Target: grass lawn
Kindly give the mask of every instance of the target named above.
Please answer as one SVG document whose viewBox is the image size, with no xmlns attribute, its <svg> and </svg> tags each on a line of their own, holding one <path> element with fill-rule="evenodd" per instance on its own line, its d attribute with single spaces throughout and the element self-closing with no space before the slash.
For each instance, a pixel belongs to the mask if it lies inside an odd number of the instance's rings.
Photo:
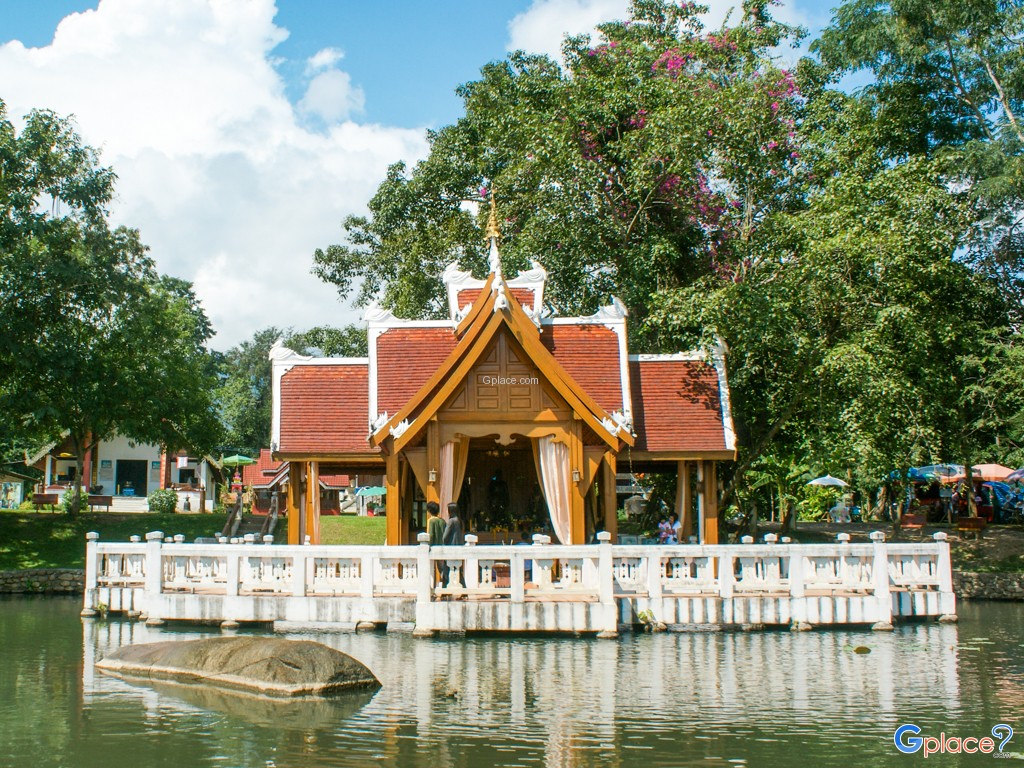
<svg viewBox="0 0 1024 768">
<path fill-rule="evenodd" d="M 224 526 L 225 518 L 219 514 L 142 514 L 84 513 L 73 519 L 62 513 L 38 513 L 13 511 L 0 513 L 0 570 L 19 570 L 35 568 L 84 568 L 85 534 L 90 531 L 99 532 L 101 541 L 127 541 L 132 534 L 144 535 L 148 532 L 158 530 L 168 535 L 182 534 L 188 542 L 198 537 L 215 535 Z M 383 544 L 385 537 L 385 517 L 325 516 L 321 518 L 322 541 L 326 544 Z M 278 523 L 280 535 L 286 537 L 287 521 L 283 519 Z"/>
<path fill-rule="evenodd" d="M 380 545 L 385 544 L 386 532 L 386 517 L 364 517 L 344 515 L 338 516 L 324 516 L 320 517 L 321 535 L 321 543 L 326 544 Z"/>
<path fill-rule="evenodd" d="M 224 519 L 221 515 L 187 515 L 84 513 L 73 519 L 62 513 L 29 513 L 16 511 L 0 513 L 0 570 L 16 570 L 34 568 L 84 568 L 85 534 L 90 531 L 98 532 L 102 541 L 127 541 L 132 534 L 144 535 L 148 532 L 159 530 L 168 535 L 183 534 L 188 542 L 199 536 L 211 536 L 223 527 Z"/>
</svg>

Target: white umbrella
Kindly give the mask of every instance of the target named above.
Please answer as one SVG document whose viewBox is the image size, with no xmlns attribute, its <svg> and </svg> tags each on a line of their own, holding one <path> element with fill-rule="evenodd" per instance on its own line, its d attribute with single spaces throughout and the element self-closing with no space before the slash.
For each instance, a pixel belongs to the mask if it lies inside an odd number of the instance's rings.
<svg viewBox="0 0 1024 768">
<path fill-rule="evenodd" d="M 827 475 L 813 479 L 806 484 L 808 485 L 843 487 L 845 487 L 849 484 L 840 479 L 827 474 Z"/>
</svg>

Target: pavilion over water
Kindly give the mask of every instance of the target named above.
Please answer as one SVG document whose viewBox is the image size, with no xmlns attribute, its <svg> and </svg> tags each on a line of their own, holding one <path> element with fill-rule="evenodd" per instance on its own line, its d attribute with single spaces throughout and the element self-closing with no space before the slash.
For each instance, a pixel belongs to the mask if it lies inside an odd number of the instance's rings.
<svg viewBox="0 0 1024 768">
<path fill-rule="evenodd" d="M 549 528 L 560 542 L 573 545 L 592 541 L 598 529 L 616 533 L 616 472 L 677 471 L 680 480 L 675 504 L 685 535 L 696 534 L 702 543 L 718 543 L 718 461 L 734 460 L 736 451 L 723 351 L 630 356 L 627 346 L 627 310 L 618 299 L 589 317 L 551 317 L 544 307 L 546 272 L 538 263 L 510 280 L 503 277 L 492 207 L 489 275 L 481 280 L 451 264 L 444 273 L 449 312 L 444 320 L 406 320 L 375 306 L 368 309 L 368 358 L 313 358 L 276 345 L 271 352 L 273 379 L 272 449 L 274 458 L 288 463 L 288 542 L 319 541 L 320 493 L 308 493 L 324 474 L 383 474 L 386 491 L 387 544 L 411 544 L 424 525 L 425 502 L 456 503 L 482 542 L 515 540 L 520 533 Z"/>
</svg>

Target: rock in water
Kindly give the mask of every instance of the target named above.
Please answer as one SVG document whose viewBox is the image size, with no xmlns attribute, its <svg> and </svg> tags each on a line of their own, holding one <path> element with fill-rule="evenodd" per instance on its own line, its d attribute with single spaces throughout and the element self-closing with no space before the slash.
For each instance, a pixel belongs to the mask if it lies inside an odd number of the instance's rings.
<svg viewBox="0 0 1024 768">
<path fill-rule="evenodd" d="M 369 669 L 348 655 L 320 643 L 261 636 L 236 636 L 124 646 L 95 664 L 99 670 L 124 678 L 170 680 L 185 683 L 203 683 L 285 697 L 326 695 L 349 689 L 377 689 L 381 684 Z"/>
</svg>

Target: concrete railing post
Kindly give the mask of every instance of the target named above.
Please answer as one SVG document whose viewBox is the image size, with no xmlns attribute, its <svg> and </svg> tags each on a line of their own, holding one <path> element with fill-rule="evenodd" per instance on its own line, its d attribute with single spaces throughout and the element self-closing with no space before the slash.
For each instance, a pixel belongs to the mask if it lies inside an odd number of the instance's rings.
<svg viewBox="0 0 1024 768">
<path fill-rule="evenodd" d="M 871 629 L 886 631 L 893 629 L 892 618 L 892 600 L 890 587 L 889 564 L 887 546 L 885 542 L 885 533 L 878 531 L 874 531 L 870 535 L 873 545 L 873 562 L 872 571 L 876 610 L 876 620 Z"/>
<path fill-rule="evenodd" d="M 789 553 L 790 616 L 791 620 L 791 629 L 797 631 L 808 630 L 814 628 L 807 621 L 808 613 L 807 609 L 805 559 L 798 545 L 788 545 Z"/>
<path fill-rule="evenodd" d="M 526 557 L 520 550 L 526 549 L 526 547 L 512 547 L 511 549 L 509 566 L 510 570 L 510 586 L 511 592 L 510 599 L 511 603 L 517 604 L 521 604 L 525 602 L 525 563 Z"/>
<path fill-rule="evenodd" d="M 161 596 L 163 579 L 162 546 L 164 535 L 162 531 L 154 531 L 146 534 L 145 589 L 145 608 L 147 616 L 146 625 L 151 626 L 160 626 L 165 623 L 160 613 Z"/>
<path fill-rule="evenodd" d="M 225 595 L 230 597 L 239 595 L 240 567 L 240 555 L 238 547 L 229 547 L 226 551 L 226 576 Z"/>
<path fill-rule="evenodd" d="M 956 607 L 956 599 L 953 586 L 950 547 L 948 540 L 948 535 L 944 532 L 938 532 L 932 535 L 938 549 L 937 572 L 939 584 L 939 621 L 943 623 L 953 623 L 957 622 Z"/>
<path fill-rule="evenodd" d="M 735 568 L 734 559 L 731 554 L 723 553 L 718 557 L 718 572 L 719 594 L 722 599 L 730 599 L 734 596 Z"/>
<path fill-rule="evenodd" d="M 598 567 L 599 593 L 602 615 L 602 626 L 598 634 L 598 638 L 614 638 L 618 636 L 618 623 L 617 606 L 614 596 L 613 555 L 610 532 L 602 531 L 597 534 L 599 544 Z"/>
<path fill-rule="evenodd" d="M 467 589 L 475 589 L 479 587 L 479 579 L 480 575 L 479 560 L 475 553 L 475 548 L 478 542 L 478 537 L 472 533 L 465 536 L 465 544 L 467 548 L 464 564 L 463 578 Z"/>
<path fill-rule="evenodd" d="M 100 535 L 96 532 L 87 532 L 86 537 L 85 580 L 84 588 L 83 607 L 80 615 L 87 618 L 96 616 L 98 612 L 96 608 L 96 596 L 98 587 L 99 555 L 97 543 Z"/>
<path fill-rule="evenodd" d="M 418 545 L 416 550 L 417 570 L 417 592 L 415 628 L 413 634 L 422 637 L 428 637 L 434 635 L 432 598 L 433 578 L 433 567 L 430 557 L 429 534 L 420 532 L 417 536 Z"/>
<path fill-rule="evenodd" d="M 379 557 L 375 552 L 363 554 L 360 559 L 360 596 L 365 600 L 372 600 L 374 593 L 374 585 L 376 577 L 375 571 L 379 566 Z"/>
<path fill-rule="evenodd" d="M 311 559 L 307 558 L 305 549 L 297 547 L 292 550 L 294 553 L 292 557 L 292 577 L 291 592 L 293 597 L 305 597 L 307 588 L 307 581 Z"/>
</svg>

